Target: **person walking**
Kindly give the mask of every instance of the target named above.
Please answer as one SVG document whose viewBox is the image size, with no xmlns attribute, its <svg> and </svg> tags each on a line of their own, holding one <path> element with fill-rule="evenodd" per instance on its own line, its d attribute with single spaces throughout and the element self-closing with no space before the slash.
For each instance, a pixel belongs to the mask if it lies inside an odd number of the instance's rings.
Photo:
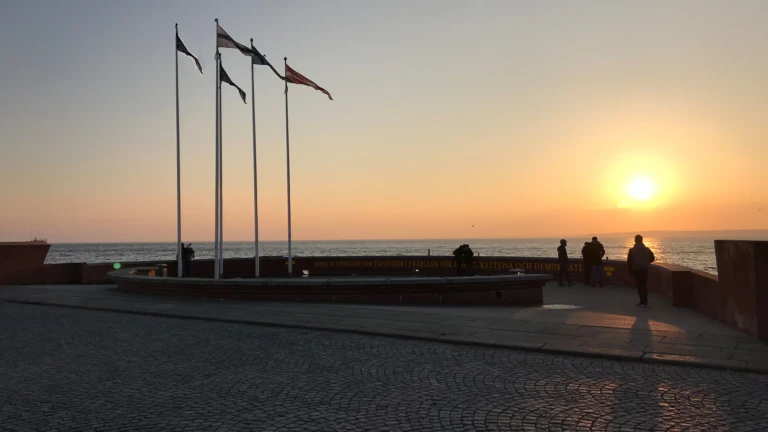
<svg viewBox="0 0 768 432">
<path fill-rule="evenodd" d="M 573 285 L 571 282 L 570 276 L 568 271 L 569 265 L 568 257 L 566 247 L 568 242 L 564 239 L 560 239 L 560 245 L 557 249 L 558 254 L 559 274 L 558 280 L 559 286 L 565 286 L 563 282 L 564 275 L 569 287 Z"/>
<path fill-rule="evenodd" d="M 593 287 L 599 286 L 603 288 L 603 263 L 602 261 L 605 254 L 605 250 L 602 244 L 599 242 L 597 237 L 593 237 L 590 246 L 592 254 L 591 283 Z"/>
<path fill-rule="evenodd" d="M 629 271 L 635 279 L 640 300 L 637 306 L 648 306 L 647 281 L 650 264 L 655 261 L 655 257 L 652 251 L 644 245 L 642 235 L 635 235 L 635 245 L 629 251 L 627 261 Z"/>
<path fill-rule="evenodd" d="M 589 242 L 585 242 L 583 247 L 581 251 L 583 262 L 582 266 L 584 283 L 587 286 L 591 285 L 591 280 L 590 276 L 592 264 L 592 256 L 590 244 Z"/>
</svg>

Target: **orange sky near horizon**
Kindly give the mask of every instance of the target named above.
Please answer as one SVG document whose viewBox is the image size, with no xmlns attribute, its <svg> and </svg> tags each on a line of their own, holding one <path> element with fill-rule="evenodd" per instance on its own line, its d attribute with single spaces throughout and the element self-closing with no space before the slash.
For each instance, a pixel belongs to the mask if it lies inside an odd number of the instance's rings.
<svg viewBox="0 0 768 432">
<path fill-rule="evenodd" d="M 572 234 L 660 230 L 768 229 L 768 122 L 768 29 L 760 17 L 768 17 L 768 2 L 652 2 L 640 5 L 595 1 L 576 6 L 446 3 L 435 13 L 426 1 L 401 14 L 406 2 L 366 5 L 342 1 L 330 2 L 324 10 L 304 3 L 298 8 L 232 1 L 218 8 L 202 3 L 184 9 L 186 3 L 155 5 L 151 15 L 136 5 L 101 5 L 88 11 L 111 25 L 95 32 L 105 39 L 58 59 L 60 71 L 46 81 L 38 70 L 46 53 L 16 52 L 18 73 L 0 77 L 0 140 L 0 241 L 45 237 L 51 242 L 174 241 L 176 234 L 174 78 L 170 42 L 157 46 L 147 41 L 170 40 L 176 20 L 188 47 L 200 57 L 207 74 L 200 76 L 188 58 L 179 57 L 182 116 L 182 227 L 186 241 L 207 241 L 213 238 L 213 19 L 215 14 L 232 36 L 244 43 L 253 35 L 257 47 L 272 60 L 287 55 L 292 66 L 331 92 L 334 102 L 308 87 L 290 87 L 293 235 L 294 240 L 556 237 Z M 245 106 L 230 88 L 224 88 L 225 241 L 253 239 L 253 191 L 248 60 L 228 49 L 224 55 L 229 74 L 249 95 Z M 286 239 L 285 143 L 282 83 L 262 67 L 256 77 L 259 160 L 260 235 L 265 241 Z M 65 47 L 81 43 L 80 29 L 57 33 L 55 19 L 71 25 L 85 2 L 70 2 L 71 14 L 20 5 L 2 17 L 0 49 L 11 50 L 11 32 L 20 37 L 32 31 L 23 25 L 35 17 L 52 23 L 33 30 Z M 96 51 L 118 41 L 129 27 L 148 29 L 139 41 L 125 43 L 122 53 Z M 632 197 L 627 187 L 638 178 L 651 182 L 653 193 L 645 202 Z M 286 28 L 302 29 L 289 36 Z"/>
</svg>

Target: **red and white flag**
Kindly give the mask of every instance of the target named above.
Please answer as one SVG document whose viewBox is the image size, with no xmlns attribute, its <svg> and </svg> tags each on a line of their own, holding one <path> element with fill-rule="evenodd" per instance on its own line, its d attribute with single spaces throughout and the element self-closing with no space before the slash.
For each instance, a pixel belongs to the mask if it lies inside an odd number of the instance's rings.
<svg viewBox="0 0 768 432">
<path fill-rule="evenodd" d="M 285 79 L 287 82 L 309 86 L 317 90 L 322 92 L 328 96 L 330 100 L 333 100 L 329 92 L 296 71 L 286 64 L 285 65 Z M 286 89 L 287 92 L 287 86 Z"/>
</svg>

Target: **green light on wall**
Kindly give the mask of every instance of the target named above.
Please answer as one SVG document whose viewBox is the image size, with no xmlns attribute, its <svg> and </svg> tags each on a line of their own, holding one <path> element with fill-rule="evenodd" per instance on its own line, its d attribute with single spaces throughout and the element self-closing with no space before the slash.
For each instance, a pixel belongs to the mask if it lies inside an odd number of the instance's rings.
<svg viewBox="0 0 768 432">
<path fill-rule="evenodd" d="M 119 263 L 114 263 L 113 266 L 113 268 L 117 270 L 121 268 L 121 264 Z"/>
</svg>

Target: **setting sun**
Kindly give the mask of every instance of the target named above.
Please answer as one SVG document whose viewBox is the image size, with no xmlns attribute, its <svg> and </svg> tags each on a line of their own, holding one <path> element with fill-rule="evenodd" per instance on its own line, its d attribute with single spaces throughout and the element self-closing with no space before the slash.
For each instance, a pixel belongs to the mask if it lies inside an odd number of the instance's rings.
<svg viewBox="0 0 768 432">
<path fill-rule="evenodd" d="M 654 195 L 655 189 L 653 183 L 647 178 L 637 178 L 631 182 L 628 186 L 628 192 L 631 197 L 636 200 L 641 201 L 646 201 Z"/>
</svg>

